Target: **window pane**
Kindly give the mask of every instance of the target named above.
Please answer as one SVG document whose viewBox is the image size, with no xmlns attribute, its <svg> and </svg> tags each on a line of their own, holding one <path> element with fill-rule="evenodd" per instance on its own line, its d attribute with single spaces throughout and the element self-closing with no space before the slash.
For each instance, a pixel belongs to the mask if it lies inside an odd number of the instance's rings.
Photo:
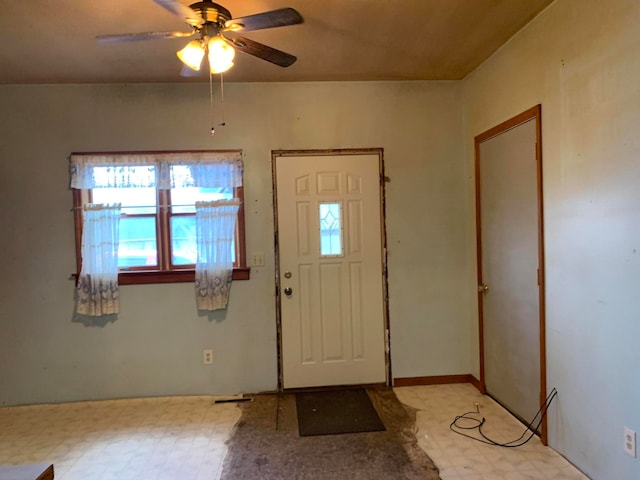
<svg viewBox="0 0 640 480">
<path fill-rule="evenodd" d="M 156 192 L 155 188 L 97 188 L 92 190 L 92 201 L 95 203 L 122 203 L 122 213 L 130 215 L 141 214 L 156 214 Z"/>
<path fill-rule="evenodd" d="M 342 248 L 342 236 L 341 203 L 319 203 L 320 232 L 320 252 L 322 256 L 340 255 L 343 253 Z"/>
<path fill-rule="evenodd" d="M 156 222 L 154 217 L 122 217 L 120 221 L 120 232 L 119 256 L 118 263 L 119 267 L 124 268 L 136 266 L 157 266 Z"/>
<path fill-rule="evenodd" d="M 195 216 L 180 216 L 171 218 L 172 259 L 172 265 L 184 265 L 195 264 L 197 259 L 196 242 L 196 235 Z"/>
<path fill-rule="evenodd" d="M 156 184 L 156 165 L 141 165 L 119 164 L 116 162 L 113 166 L 103 167 L 96 166 L 92 168 L 92 172 L 94 184 L 94 188 L 104 188 L 111 187 L 115 188 L 134 187 L 154 187 Z"/>
<path fill-rule="evenodd" d="M 94 180 L 97 188 L 92 189 L 94 203 L 122 203 L 122 214 L 142 214 L 155 213 L 156 197 L 156 167 L 152 165 L 120 165 L 112 167 L 93 167 Z M 138 187 L 127 187 L 135 184 Z"/>
<path fill-rule="evenodd" d="M 175 216 L 171 218 L 172 261 L 172 264 L 176 266 L 195 264 L 197 260 L 196 233 L 195 216 L 190 215 L 186 216 Z M 234 263 L 235 261 L 235 243 L 232 252 Z"/>
<path fill-rule="evenodd" d="M 192 187 L 185 187 L 183 188 L 171 188 L 172 213 L 195 213 L 195 201 L 210 201 L 233 198 L 233 188 L 214 188 Z"/>
</svg>

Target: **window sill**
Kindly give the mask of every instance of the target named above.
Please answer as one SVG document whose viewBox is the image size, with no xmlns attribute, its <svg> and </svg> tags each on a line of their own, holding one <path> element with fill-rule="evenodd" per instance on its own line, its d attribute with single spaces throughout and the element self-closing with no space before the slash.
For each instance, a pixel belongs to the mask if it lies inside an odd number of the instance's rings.
<svg viewBox="0 0 640 480">
<path fill-rule="evenodd" d="M 119 273 L 118 279 L 119 285 L 148 284 L 171 283 L 186 283 L 195 281 L 195 270 L 177 270 L 175 271 L 166 271 L 162 272 L 154 271 L 137 271 L 123 272 Z M 245 267 L 243 268 L 234 268 L 233 273 L 233 280 L 249 280 L 250 276 L 250 268 Z"/>
<path fill-rule="evenodd" d="M 135 271 L 130 271 L 120 272 L 118 276 L 118 285 L 151 284 L 174 283 L 193 283 L 195 280 L 195 270 L 159 271 L 144 271 L 139 270 Z M 233 270 L 233 280 L 250 280 L 250 267 L 240 267 Z M 74 274 L 74 276 L 77 283 L 78 274 Z"/>
</svg>

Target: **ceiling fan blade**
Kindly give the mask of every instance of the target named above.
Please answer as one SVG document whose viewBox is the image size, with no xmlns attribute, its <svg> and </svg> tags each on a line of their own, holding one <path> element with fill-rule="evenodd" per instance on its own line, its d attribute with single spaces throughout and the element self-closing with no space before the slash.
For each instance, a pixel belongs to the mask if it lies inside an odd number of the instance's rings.
<svg viewBox="0 0 640 480">
<path fill-rule="evenodd" d="M 225 23 L 225 29 L 233 31 L 251 31 L 270 28 L 292 25 L 303 23 L 303 18 L 294 8 L 283 8 L 275 10 L 243 17 L 236 18 L 229 20 Z"/>
<path fill-rule="evenodd" d="M 205 22 L 198 13 L 187 6 L 184 5 L 177 0 L 154 0 L 154 2 L 174 14 L 183 18 L 188 24 L 193 25 L 201 25 Z"/>
<path fill-rule="evenodd" d="M 195 31 L 191 32 L 148 32 L 124 34 L 106 35 L 101 35 L 96 37 L 96 40 L 101 43 L 106 43 L 129 42 L 136 41 L 160 39 L 181 38 L 193 36 Z"/>
<path fill-rule="evenodd" d="M 243 37 L 238 37 L 233 39 L 229 40 L 236 49 L 244 53 L 254 56 L 282 67 L 287 67 L 293 64 L 298 59 L 295 56 Z"/>
</svg>

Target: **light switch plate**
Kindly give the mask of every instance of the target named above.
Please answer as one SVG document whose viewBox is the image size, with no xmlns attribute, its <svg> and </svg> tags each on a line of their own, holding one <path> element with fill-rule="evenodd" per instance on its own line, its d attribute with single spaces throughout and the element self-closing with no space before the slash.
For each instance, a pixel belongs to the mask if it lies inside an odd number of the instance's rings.
<svg viewBox="0 0 640 480">
<path fill-rule="evenodd" d="M 260 252 L 255 252 L 251 254 L 251 265 L 249 266 L 258 267 L 263 267 L 265 264 L 265 258 L 264 253 Z"/>
</svg>

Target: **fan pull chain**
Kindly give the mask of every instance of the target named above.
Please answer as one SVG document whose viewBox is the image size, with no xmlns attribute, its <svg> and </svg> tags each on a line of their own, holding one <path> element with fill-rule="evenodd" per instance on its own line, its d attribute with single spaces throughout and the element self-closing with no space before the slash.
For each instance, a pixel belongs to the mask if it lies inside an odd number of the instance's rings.
<svg viewBox="0 0 640 480">
<path fill-rule="evenodd" d="M 215 126 L 213 99 L 213 83 L 212 79 L 213 75 L 210 71 L 209 76 L 210 98 L 210 114 L 211 132 L 211 136 L 214 136 L 215 132 Z M 224 105 L 224 84 L 223 73 L 220 74 L 221 86 L 221 123 L 218 124 L 218 126 L 225 126 L 226 124 L 225 120 Z"/>
<path fill-rule="evenodd" d="M 210 71 L 209 73 L 209 77 L 210 97 L 210 114 L 211 132 L 211 136 L 214 136 L 215 132 L 214 121 L 214 117 L 213 96 L 213 86 L 212 79 L 213 75 Z"/>
<path fill-rule="evenodd" d="M 221 84 L 221 117 L 222 121 L 220 125 L 221 126 L 225 126 L 226 124 L 225 120 L 224 103 L 224 82 L 223 73 L 220 74 Z"/>
</svg>

